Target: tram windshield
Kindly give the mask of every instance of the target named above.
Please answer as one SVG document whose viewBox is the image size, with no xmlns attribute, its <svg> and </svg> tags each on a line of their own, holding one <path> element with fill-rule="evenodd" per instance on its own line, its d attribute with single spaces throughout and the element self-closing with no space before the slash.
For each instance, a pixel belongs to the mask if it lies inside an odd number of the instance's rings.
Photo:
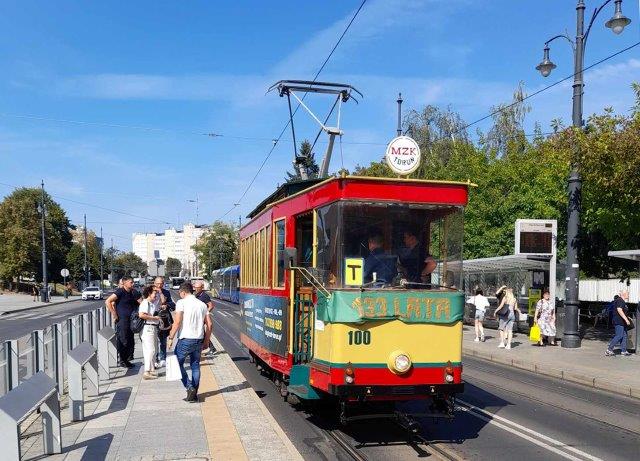
<svg viewBox="0 0 640 461">
<path fill-rule="evenodd" d="M 316 270 L 319 278 L 327 288 L 356 288 L 389 289 L 400 288 L 446 290 L 461 288 L 461 269 L 463 234 L 463 208 L 457 206 L 363 202 L 338 202 L 317 209 L 317 247 Z"/>
</svg>

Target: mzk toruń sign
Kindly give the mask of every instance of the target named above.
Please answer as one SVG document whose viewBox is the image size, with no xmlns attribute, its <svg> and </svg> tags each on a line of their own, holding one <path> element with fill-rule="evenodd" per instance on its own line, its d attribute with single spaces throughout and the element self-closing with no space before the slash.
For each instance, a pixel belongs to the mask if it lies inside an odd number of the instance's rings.
<svg viewBox="0 0 640 461">
<path fill-rule="evenodd" d="M 420 149 L 415 140 L 407 136 L 400 136 L 395 138 L 388 144 L 385 156 L 386 161 L 389 167 L 396 173 L 400 175 L 408 175 L 417 169 L 420 163 L 421 154 Z"/>
<path fill-rule="evenodd" d="M 387 320 L 398 319 L 407 323 L 418 323 L 451 324 L 459 321 L 463 318 L 464 302 L 463 294 L 455 292 L 447 293 L 427 293 L 417 291 L 363 292 L 359 291 L 333 291 L 329 297 L 319 293 L 316 309 L 316 319 L 329 323 L 360 323 L 373 320 Z"/>
</svg>

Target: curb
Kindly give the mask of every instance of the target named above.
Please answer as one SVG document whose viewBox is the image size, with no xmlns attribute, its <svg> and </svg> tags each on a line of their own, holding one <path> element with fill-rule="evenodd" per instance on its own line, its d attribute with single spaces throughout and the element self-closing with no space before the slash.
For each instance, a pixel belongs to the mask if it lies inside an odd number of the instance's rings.
<svg viewBox="0 0 640 461">
<path fill-rule="evenodd" d="M 277 421 L 269 411 L 265 405 L 258 396 L 252 389 L 250 395 L 255 404 L 268 421 L 286 448 L 290 455 L 289 460 L 304 461 L 302 456 L 282 429 Z M 240 370 L 227 354 L 224 356 L 228 362 L 228 366 L 233 368 L 242 378 L 244 381 L 244 376 Z M 211 336 L 211 340 L 214 344 L 217 351 L 224 351 L 225 349 L 213 334 Z"/>
<path fill-rule="evenodd" d="M 81 298 L 78 299 L 66 300 L 51 302 L 45 304 L 41 304 L 34 306 L 25 307 L 0 313 L 0 316 L 27 311 L 29 310 L 33 310 L 50 306 L 55 305 L 73 302 L 81 301 Z"/>
<path fill-rule="evenodd" d="M 640 388 L 621 384 L 616 382 L 608 381 L 602 378 L 583 374 L 578 372 L 569 371 L 537 364 L 535 362 L 524 360 L 521 358 L 513 358 L 481 351 L 463 346 L 463 354 L 492 362 L 514 367 L 515 368 L 570 382 L 632 398 L 640 399 Z"/>
</svg>

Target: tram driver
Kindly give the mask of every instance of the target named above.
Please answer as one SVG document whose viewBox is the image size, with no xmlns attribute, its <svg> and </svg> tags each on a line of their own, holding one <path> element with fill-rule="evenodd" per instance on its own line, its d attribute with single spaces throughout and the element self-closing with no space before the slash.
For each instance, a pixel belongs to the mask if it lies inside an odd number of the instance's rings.
<svg viewBox="0 0 640 461">
<path fill-rule="evenodd" d="M 368 244 L 369 254 L 364 261 L 364 283 L 369 283 L 373 282 L 391 284 L 397 273 L 396 264 L 397 257 L 386 255 L 384 249 L 384 238 L 380 232 L 374 230 L 368 238 Z"/>
<path fill-rule="evenodd" d="M 428 253 L 420 243 L 416 233 L 412 229 L 404 230 L 403 237 L 404 247 L 399 250 L 399 271 L 408 282 L 413 283 L 430 283 L 431 279 L 431 273 L 436 269 L 437 264 L 433 257 Z"/>
</svg>

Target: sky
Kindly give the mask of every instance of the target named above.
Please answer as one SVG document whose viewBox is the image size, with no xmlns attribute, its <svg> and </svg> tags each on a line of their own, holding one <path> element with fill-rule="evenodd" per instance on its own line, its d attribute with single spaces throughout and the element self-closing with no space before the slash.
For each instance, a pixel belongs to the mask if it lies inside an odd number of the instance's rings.
<svg viewBox="0 0 640 461">
<path fill-rule="evenodd" d="M 280 79 L 312 79 L 362 1 L 296 1 L 176 2 L 162 1 L 48 2 L 0 0 L 0 198 L 17 186 L 38 186 L 43 179 L 47 191 L 64 207 L 73 224 L 81 224 L 85 213 L 89 228 L 103 234 L 107 245 L 130 251 L 132 232 L 155 232 L 187 222 L 210 223 L 217 219 L 237 222 L 282 183 L 293 158 L 292 134 L 287 130 L 247 193 L 241 197 L 288 120 L 287 101 L 267 89 Z M 342 149 L 336 143 L 330 171 L 379 160 L 396 131 L 396 98 L 402 91 L 405 111 L 432 104 L 458 111 L 468 123 L 487 115 L 495 104 L 508 102 L 520 81 L 529 94 L 572 73 L 572 55 L 568 42 L 559 39 L 551 44 L 551 59 L 559 66 L 546 80 L 534 69 L 542 57 L 543 43 L 552 36 L 566 31 L 575 36 L 575 0 L 493 1 L 453 0 L 368 0 L 318 79 L 350 84 L 365 96 L 344 104 L 341 111 Z M 584 117 L 608 107 L 625 114 L 634 103 L 630 83 L 640 80 L 640 46 L 599 65 L 585 74 Z M 596 19 L 587 44 L 586 66 L 640 40 L 639 2 L 624 0 L 623 11 L 633 22 L 619 37 L 603 26 L 614 10 L 609 4 Z M 529 133 L 538 121 L 545 131 L 554 117 L 571 122 L 571 81 L 529 99 L 532 110 L 525 124 Z M 318 125 L 301 109 L 295 117 L 296 139 L 315 138 Z M 319 118 L 325 115 L 333 102 L 326 96 L 311 96 L 306 101 Z M 321 158 L 327 145 L 319 142 L 314 152 Z M 587 18 L 600 2 L 587 1 Z M 490 120 L 473 126 L 488 131 Z"/>
</svg>

